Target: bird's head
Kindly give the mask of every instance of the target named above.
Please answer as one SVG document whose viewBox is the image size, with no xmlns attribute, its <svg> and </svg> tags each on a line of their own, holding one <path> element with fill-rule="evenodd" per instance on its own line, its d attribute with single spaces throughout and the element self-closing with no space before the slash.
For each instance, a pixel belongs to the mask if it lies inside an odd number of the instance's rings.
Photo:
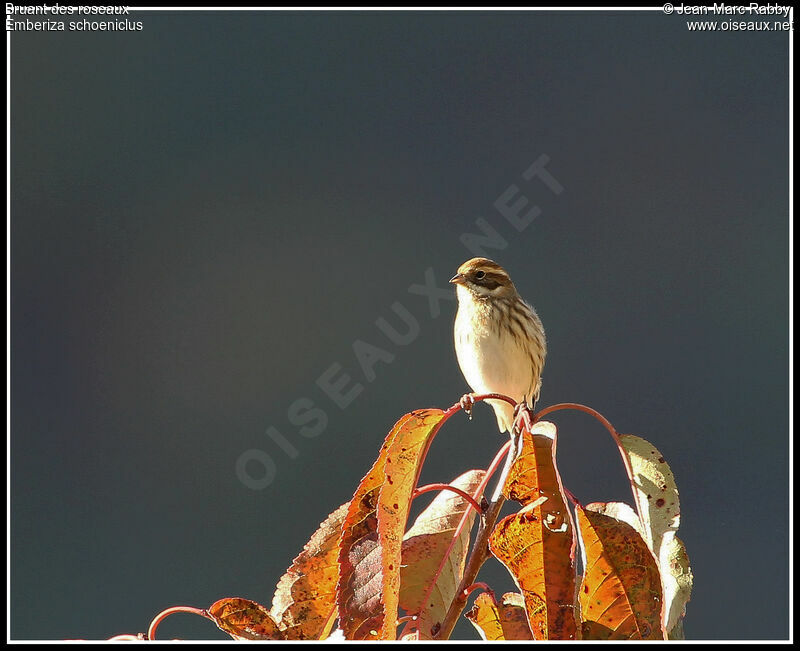
<svg viewBox="0 0 800 651">
<path fill-rule="evenodd" d="M 498 264 L 491 260 L 481 257 L 476 257 L 465 262 L 458 268 L 457 272 L 449 282 L 457 285 L 459 289 L 463 288 L 472 295 L 479 298 L 495 297 L 500 298 L 513 295 L 516 291 L 508 273 Z"/>
</svg>

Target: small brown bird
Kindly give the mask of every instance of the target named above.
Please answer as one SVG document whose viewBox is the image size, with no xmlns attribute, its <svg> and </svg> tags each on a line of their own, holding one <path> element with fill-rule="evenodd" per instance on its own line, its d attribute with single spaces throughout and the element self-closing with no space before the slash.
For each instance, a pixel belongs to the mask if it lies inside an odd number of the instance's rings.
<svg viewBox="0 0 800 651">
<path fill-rule="evenodd" d="M 501 393 L 531 408 L 539 395 L 546 352 L 545 333 L 541 322 L 534 309 L 521 298 L 508 274 L 500 265 L 486 258 L 476 257 L 462 264 L 450 282 L 456 284 L 459 305 L 454 328 L 455 349 L 459 365 L 466 380 L 475 393 Z M 505 401 L 489 400 L 495 412 L 500 431 L 511 431 L 514 423 L 515 409 Z"/>
</svg>

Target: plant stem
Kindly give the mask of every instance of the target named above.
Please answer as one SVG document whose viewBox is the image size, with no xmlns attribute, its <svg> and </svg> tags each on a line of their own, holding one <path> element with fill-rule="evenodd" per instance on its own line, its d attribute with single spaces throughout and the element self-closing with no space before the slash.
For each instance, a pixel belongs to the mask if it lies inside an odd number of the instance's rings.
<svg viewBox="0 0 800 651">
<path fill-rule="evenodd" d="M 421 495 L 427 492 L 436 491 L 448 491 L 452 492 L 466 500 L 479 515 L 482 512 L 480 504 L 470 495 L 461 489 L 452 485 L 441 483 L 435 483 L 416 488 L 412 494 L 412 500 Z"/>
<path fill-rule="evenodd" d="M 214 621 L 206 609 L 200 609 L 188 606 L 175 606 L 167 609 L 158 614 L 152 621 L 149 627 L 146 639 L 149 640 L 154 640 L 155 638 L 156 631 L 160 623 L 167 617 L 175 613 L 182 612 L 198 615 Z"/>
<path fill-rule="evenodd" d="M 542 409 L 534 415 L 534 421 L 538 421 L 547 414 L 561 410 L 577 410 L 591 415 L 602 423 L 614 440 L 617 447 L 627 474 L 633 498 L 633 502 L 639 512 L 638 494 L 635 480 L 635 476 L 628 455 L 614 426 L 601 414 L 593 408 L 577 403 L 560 403 Z M 639 513 L 640 519 L 642 519 L 641 513 Z"/>
<path fill-rule="evenodd" d="M 465 596 L 469 596 L 474 590 L 482 589 L 484 592 L 493 594 L 493 591 L 488 584 L 479 581 L 473 584 L 464 590 Z"/>
<path fill-rule="evenodd" d="M 469 589 L 474 583 L 480 569 L 490 554 L 488 542 L 491 533 L 498 518 L 505 499 L 502 493 L 504 486 L 517 452 L 516 446 L 512 445 L 506 457 L 506 461 L 485 515 L 482 520 L 461 581 L 439 630 L 433 639 L 440 640 L 448 640 L 466 604 L 469 593 Z"/>
</svg>

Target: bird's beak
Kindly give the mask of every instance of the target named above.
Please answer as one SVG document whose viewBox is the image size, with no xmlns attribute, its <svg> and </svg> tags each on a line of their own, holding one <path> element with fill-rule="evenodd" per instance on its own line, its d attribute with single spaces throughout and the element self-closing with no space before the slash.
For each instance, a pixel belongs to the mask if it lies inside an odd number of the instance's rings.
<svg viewBox="0 0 800 651">
<path fill-rule="evenodd" d="M 464 284 L 466 279 L 465 278 L 462 274 L 458 273 L 452 277 L 449 282 L 455 284 Z"/>
</svg>

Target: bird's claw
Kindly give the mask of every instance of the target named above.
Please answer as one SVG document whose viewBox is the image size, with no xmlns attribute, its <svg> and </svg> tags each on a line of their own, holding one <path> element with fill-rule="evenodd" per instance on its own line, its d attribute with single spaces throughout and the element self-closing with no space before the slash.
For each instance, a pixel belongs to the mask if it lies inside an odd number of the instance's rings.
<svg viewBox="0 0 800 651">
<path fill-rule="evenodd" d="M 474 406 L 475 402 L 473 394 L 464 394 L 461 398 L 459 402 L 461 407 L 467 415 L 470 420 L 472 420 L 472 410 Z"/>
<path fill-rule="evenodd" d="M 523 401 L 515 406 L 513 414 L 513 428 L 517 433 L 531 429 L 534 423 L 534 413 L 528 406 L 525 401 Z"/>
</svg>

